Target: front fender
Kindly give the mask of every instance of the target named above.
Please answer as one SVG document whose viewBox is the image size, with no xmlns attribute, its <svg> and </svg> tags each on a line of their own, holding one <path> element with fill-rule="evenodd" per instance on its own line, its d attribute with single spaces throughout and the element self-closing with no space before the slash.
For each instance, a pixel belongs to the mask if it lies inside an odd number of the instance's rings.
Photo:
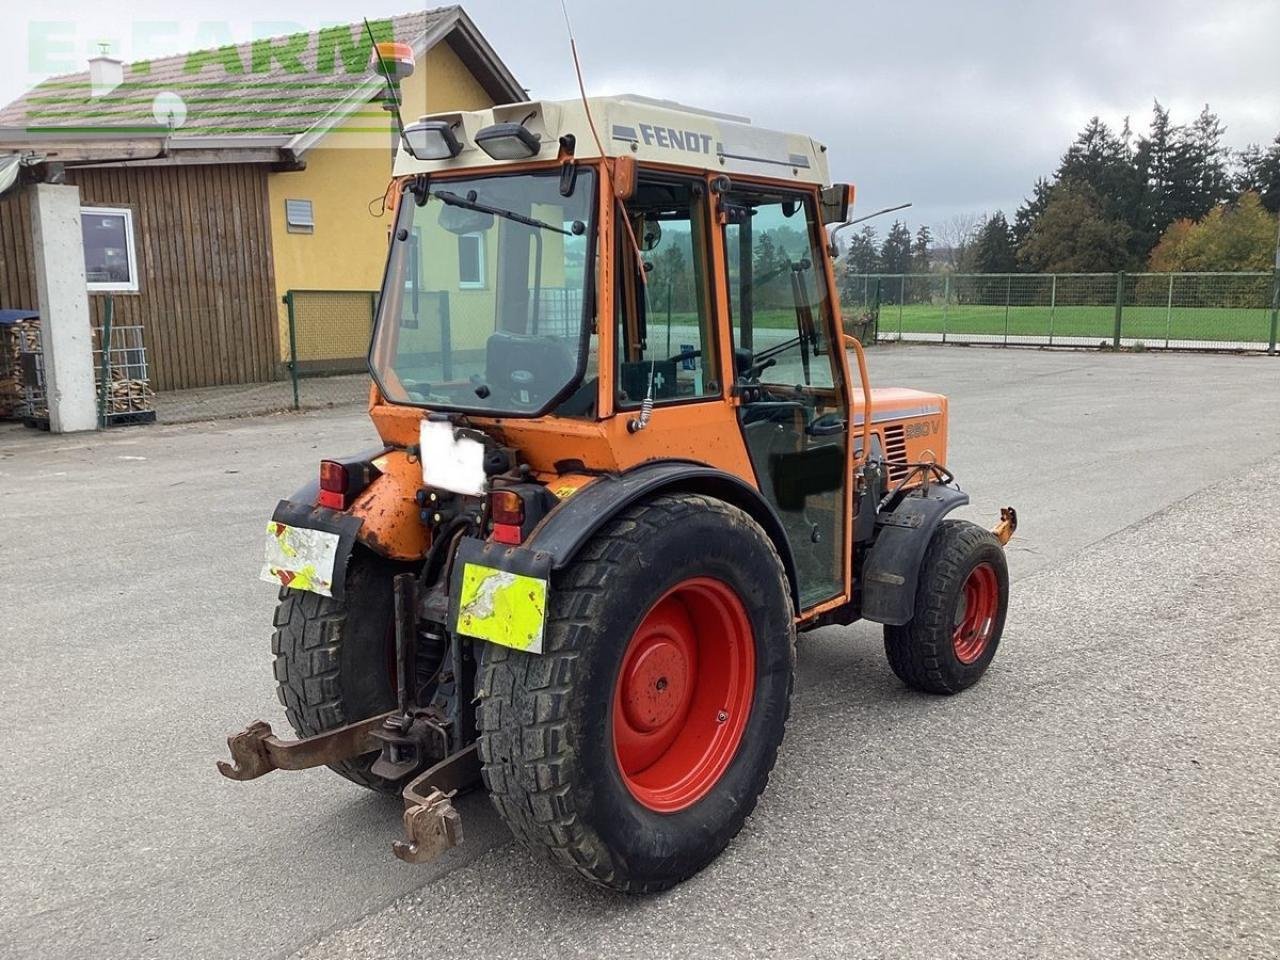
<svg viewBox="0 0 1280 960">
<path fill-rule="evenodd" d="M 895 510 L 877 517 L 878 534 L 866 557 L 862 572 L 862 593 L 861 614 L 863 618 L 884 624 L 899 625 L 908 623 L 913 618 L 920 566 L 937 525 L 945 515 L 969 502 L 969 495 L 952 486 L 931 485 L 905 496 Z"/>
</svg>

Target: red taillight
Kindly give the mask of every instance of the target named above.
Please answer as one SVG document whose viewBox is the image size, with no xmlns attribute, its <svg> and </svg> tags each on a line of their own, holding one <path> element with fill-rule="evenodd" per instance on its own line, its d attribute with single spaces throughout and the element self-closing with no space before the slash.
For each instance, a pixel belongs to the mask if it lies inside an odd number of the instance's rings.
<svg viewBox="0 0 1280 960">
<path fill-rule="evenodd" d="M 508 490 L 497 490 L 490 494 L 489 502 L 491 518 L 495 524 L 513 525 L 518 527 L 523 525 L 525 516 L 524 502 L 518 493 Z"/>
<path fill-rule="evenodd" d="M 317 501 L 320 506 L 338 510 L 346 509 L 347 492 L 349 484 L 348 472 L 346 466 L 336 461 L 326 460 L 320 462 L 320 489 Z"/>
<path fill-rule="evenodd" d="M 489 495 L 489 509 L 490 517 L 493 522 L 493 539 L 497 542 L 509 545 L 519 545 L 522 541 L 522 530 L 525 519 L 525 505 L 521 496 L 513 490 L 496 490 Z"/>
</svg>

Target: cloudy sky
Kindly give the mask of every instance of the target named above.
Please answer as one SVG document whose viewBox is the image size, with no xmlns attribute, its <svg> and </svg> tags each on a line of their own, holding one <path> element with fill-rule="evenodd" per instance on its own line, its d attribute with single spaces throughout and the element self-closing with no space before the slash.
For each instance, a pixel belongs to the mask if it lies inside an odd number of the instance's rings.
<svg viewBox="0 0 1280 960">
<path fill-rule="evenodd" d="M 590 93 L 634 92 L 750 116 L 758 124 L 805 132 L 830 145 L 833 177 L 858 183 L 861 212 L 910 200 L 909 223 L 936 225 L 956 214 L 1014 210 L 1037 175 L 1049 173 L 1074 133 L 1095 113 L 1118 126 L 1128 114 L 1144 130 L 1154 97 L 1172 109 L 1176 120 L 1191 120 L 1207 101 L 1222 116 L 1231 146 L 1270 141 L 1280 132 L 1280 0 L 1107 0 L 1103 2 L 1007 2 L 823 3 L 816 0 L 658 0 L 626 5 L 568 0 Z M 0 37 L 0 103 L 7 103 L 46 75 L 80 69 L 102 39 L 120 56 L 135 59 L 207 46 L 212 29 L 240 40 L 409 11 L 411 0 L 251 0 L 118 2 L 107 6 L 95 0 L 44 0 L 34 20 L 9 16 Z M 464 6 L 533 97 L 560 98 L 577 94 L 559 0 L 470 0 Z"/>
</svg>

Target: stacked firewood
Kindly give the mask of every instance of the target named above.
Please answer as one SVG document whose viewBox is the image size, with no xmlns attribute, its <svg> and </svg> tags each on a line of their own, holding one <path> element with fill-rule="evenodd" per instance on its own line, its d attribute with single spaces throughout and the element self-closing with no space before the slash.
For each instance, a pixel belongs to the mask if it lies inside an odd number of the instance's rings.
<svg viewBox="0 0 1280 960">
<path fill-rule="evenodd" d="M 39 350 L 39 332 L 37 319 L 10 324 L 0 325 L 0 418 L 21 416 L 25 403 L 19 356 L 22 352 L 33 352 Z"/>
<path fill-rule="evenodd" d="M 111 380 L 107 393 L 106 412 L 110 414 L 147 411 L 153 409 L 155 394 L 146 380 L 128 378 L 125 370 L 112 369 Z"/>
<path fill-rule="evenodd" d="M 27 384 L 23 382 L 20 353 L 40 353 L 39 321 L 34 319 L 0 327 L 0 417 L 29 417 L 40 419 L 49 416 L 42 384 Z M 105 399 L 105 414 L 139 413 L 153 410 L 155 395 L 148 381 L 130 375 L 146 369 L 145 360 L 137 360 L 142 351 L 142 347 L 122 346 L 118 342 L 111 351 L 112 364 Z M 94 372 L 100 405 L 102 401 L 101 366 L 101 350 L 95 334 Z M 119 363 L 123 358 L 129 363 Z"/>
</svg>

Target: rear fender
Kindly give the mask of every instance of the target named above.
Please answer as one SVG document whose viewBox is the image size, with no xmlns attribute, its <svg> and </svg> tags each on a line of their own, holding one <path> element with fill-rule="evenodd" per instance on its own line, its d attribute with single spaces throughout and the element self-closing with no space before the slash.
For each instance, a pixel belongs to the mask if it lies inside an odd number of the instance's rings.
<svg viewBox="0 0 1280 960">
<path fill-rule="evenodd" d="M 332 590 L 339 600 L 345 578 L 338 573 L 345 570 L 354 546 L 359 543 L 380 556 L 399 561 L 415 561 L 424 558 L 429 542 L 426 529 L 420 518 L 415 494 L 422 488 L 421 469 L 416 457 L 411 460 L 405 451 L 379 447 L 343 461 L 362 460 L 373 464 L 380 473 L 355 499 L 345 512 L 316 506 L 319 489 L 318 477 L 295 491 L 288 499 L 279 501 L 271 519 L 293 526 L 321 530 L 340 535 Z"/>
<path fill-rule="evenodd" d="M 543 520 L 520 549 L 545 556 L 555 570 L 565 567 L 592 536 L 614 517 L 639 500 L 667 493 L 695 493 L 713 497 L 738 507 L 751 516 L 764 529 L 776 548 L 783 564 L 794 609 L 799 610 L 796 568 L 785 530 L 775 511 L 756 489 L 732 474 L 694 462 L 669 460 L 646 463 L 620 474 L 604 475 L 581 488 Z"/>
<path fill-rule="evenodd" d="M 863 618 L 884 624 L 899 625 L 908 623 L 913 618 L 920 567 L 935 530 L 945 515 L 969 502 L 969 495 L 952 486 L 930 485 L 905 496 L 893 511 L 880 514 L 875 522 L 880 531 L 868 551 L 862 570 L 862 593 L 861 614 Z"/>
</svg>

